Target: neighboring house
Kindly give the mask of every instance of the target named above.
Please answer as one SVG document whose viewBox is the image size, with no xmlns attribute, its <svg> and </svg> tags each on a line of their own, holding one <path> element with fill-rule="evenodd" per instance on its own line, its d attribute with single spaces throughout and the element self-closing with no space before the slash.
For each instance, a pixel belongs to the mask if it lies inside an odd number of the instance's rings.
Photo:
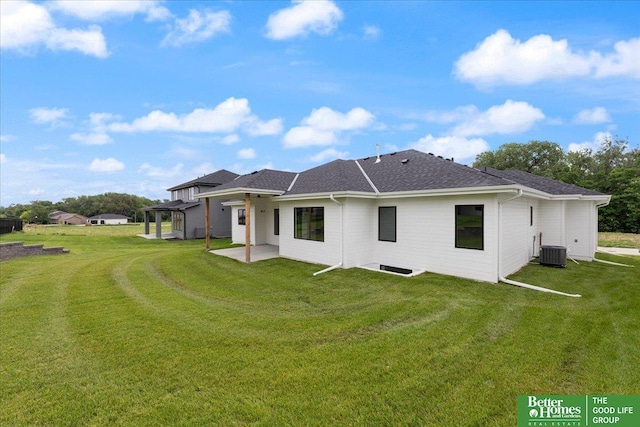
<svg viewBox="0 0 640 427">
<path fill-rule="evenodd" d="M 56 211 L 49 215 L 49 224 L 68 225 L 85 225 L 87 221 L 87 217 L 77 214 L 69 213 L 62 211 Z"/>
<path fill-rule="evenodd" d="M 239 176 L 235 173 L 225 170 L 220 170 L 213 173 L 203 176 L 168 189 L 171 193 L 171 200 L 157 205 L 144 208 L 145 216 L 145 234 L 149 234 L 150 215 L 154 212 L 156 225 L 155 234 L 157 238 L 161 238 L 161 213 L 166 212 L 171 212 L 171 234 L 172 238 L 185 239 L 204 238 L 205 236 L 218 237 L 229 237 L 231 233 L 231 209 L 222 205 L 220 200 L 209 200 L 209 208 L 210 216 L 209 234 L 205 233 L 205 219 L 207 207 L 204 201 L 195 198 L 196 193 L 210 191 L 220 185 L 231 181 Z"/>
<path fill-rule="evenodd" d="M 195 196 L 202 199 L 237 199 L 225 204 L 233 208 L 232 239 L 234 243 L 278 245 L 279 256 L 336 267 L 349 268 L 358 266 L 414 274 L 425 271 L 491 282 L 496 282 L 520 269 L 539 253 L 540 244 L 567 246 L 568 255 L 575 259 L 593 260 L 597 244 L 598 208 L 607 204 L 611 196 L 519 171 L 480 170 L 457 164 L 447 159 L 413 150 L 400 152 L 354 160 L 337 160 L 300 173 L 265 170 L 246 175 Z"/>
<path fill-rule="evenodd" d="M 128 217 L 122 215 L 116 214 L 102 214 L 100 215 L 92 216 L 87 219 L 87 223 L 93 225 L 112 225 L 127 224 L 129 219 Z"/>
</svg>

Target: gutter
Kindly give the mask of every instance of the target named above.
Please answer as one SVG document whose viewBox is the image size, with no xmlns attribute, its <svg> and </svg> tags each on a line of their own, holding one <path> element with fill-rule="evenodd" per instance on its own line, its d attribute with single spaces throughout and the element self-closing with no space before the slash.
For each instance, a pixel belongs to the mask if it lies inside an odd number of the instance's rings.
<svg viewBox="0 0 640 427">
<path fill-rule="evenodd" d="M 336 200 L 332 192 L 329 196 L 330 200 L 339 205 L 340 209 L 340 223 L 341 227 L 340 234 L 341 241 L 340 246 L 340 262 L 337 264 L 329 267 L 317 272 L 313 273 L 313 277 L 323 273 L 342 267 L 343 263 L 344 243 L 344 233 L 343 210 L 343 204 Z"/>
</svg>

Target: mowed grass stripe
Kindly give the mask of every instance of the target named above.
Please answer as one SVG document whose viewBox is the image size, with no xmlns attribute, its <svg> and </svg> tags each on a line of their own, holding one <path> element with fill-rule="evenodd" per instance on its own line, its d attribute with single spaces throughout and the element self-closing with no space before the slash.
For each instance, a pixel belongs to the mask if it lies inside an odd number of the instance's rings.
<svg viewBox="0 0 640 427">
<path fill-rule="evenodd" d="M 637 308 L 640 304 L 638 268 L 625 269 L 593 263 L 570 264 L 565 270 L 528 266 L 514 279 L 585 295 L 580 300 L 539 293 L 502 284 L 494 285 L 429 274 L 405 278 L 352 269 L 311 276 L 322 267 L 278 258 L 248 265 L 203 252 L 202 242 L 164 242 L 114 236 L 36 236 L 54 246 L 61 237 L 72 255 L 42 259 L 42 270 L 10 260 L 8 274 L 2 273 L 2 289 L 12 289 L 9 296 L 2 295 L 2 379 L 9 378 L 20 391 L 0 389 L 0 425 L 359 425 L 515 425 L 515 396 L 528 393 L 599 393 L 638 394 L 640 369 Z M 47 271 L 66 271 L 56 278 L 65 285 L 49 289 Z M 17 355 L 37 355 L 48 351 L 57 357 L 40 359 L 41 365 Z M 50 340 L 40 342 L 28 337 L 48 336 Z M 4 355 L 13 356 L 7 368 Z"/>
</svg>

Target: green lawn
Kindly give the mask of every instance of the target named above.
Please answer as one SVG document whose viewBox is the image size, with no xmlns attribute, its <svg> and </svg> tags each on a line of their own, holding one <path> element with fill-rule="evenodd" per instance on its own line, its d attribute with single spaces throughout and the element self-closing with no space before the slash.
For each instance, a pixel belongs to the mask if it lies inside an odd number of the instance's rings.
<svg viewBox="0 0 640 427">
<path fill-rule="evenodd" d="M 338 270 L 312 277 L 322 266 L 277 259 L 247 265 L 204 252 L 204 241 L 158 241 L 132 237 L 137 231 L 114 233 L 115 227 L 75 227 L 93 230 L 91 236 L 67 232 L 68 227 L 40 229 L 1 238 L 68 248 L 71 254 L 10 260 L 0 263 L 0 426 L 56 425 L 223 425 L 342 425 L 515 426 L 518 394 L 640 394 L 640 257 L 599 257 L 635 265 L 631 269 L 596 263 L 569 264 L 564 270 L 531 265 L 511 278 L 584 296 L 573 298 L 431 274 L 407 278 L 358 269 Z M 228 246 L 229 240 L 213 240 L 213 246 Z"/>
</svg>

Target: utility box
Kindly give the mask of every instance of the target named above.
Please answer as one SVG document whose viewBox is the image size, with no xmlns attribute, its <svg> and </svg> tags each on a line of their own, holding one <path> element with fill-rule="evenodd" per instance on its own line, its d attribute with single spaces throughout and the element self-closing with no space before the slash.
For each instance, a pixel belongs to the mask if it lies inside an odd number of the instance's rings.
<svg viewBox="0 0 640 427">
<path fill-rule="evenodd" d="M 566 267 L 567 252 L 566 247 L 560 246 L 540 246 L 539 261 L 542 266 L 543 265 L 558 267 Z"/>
</svg>

